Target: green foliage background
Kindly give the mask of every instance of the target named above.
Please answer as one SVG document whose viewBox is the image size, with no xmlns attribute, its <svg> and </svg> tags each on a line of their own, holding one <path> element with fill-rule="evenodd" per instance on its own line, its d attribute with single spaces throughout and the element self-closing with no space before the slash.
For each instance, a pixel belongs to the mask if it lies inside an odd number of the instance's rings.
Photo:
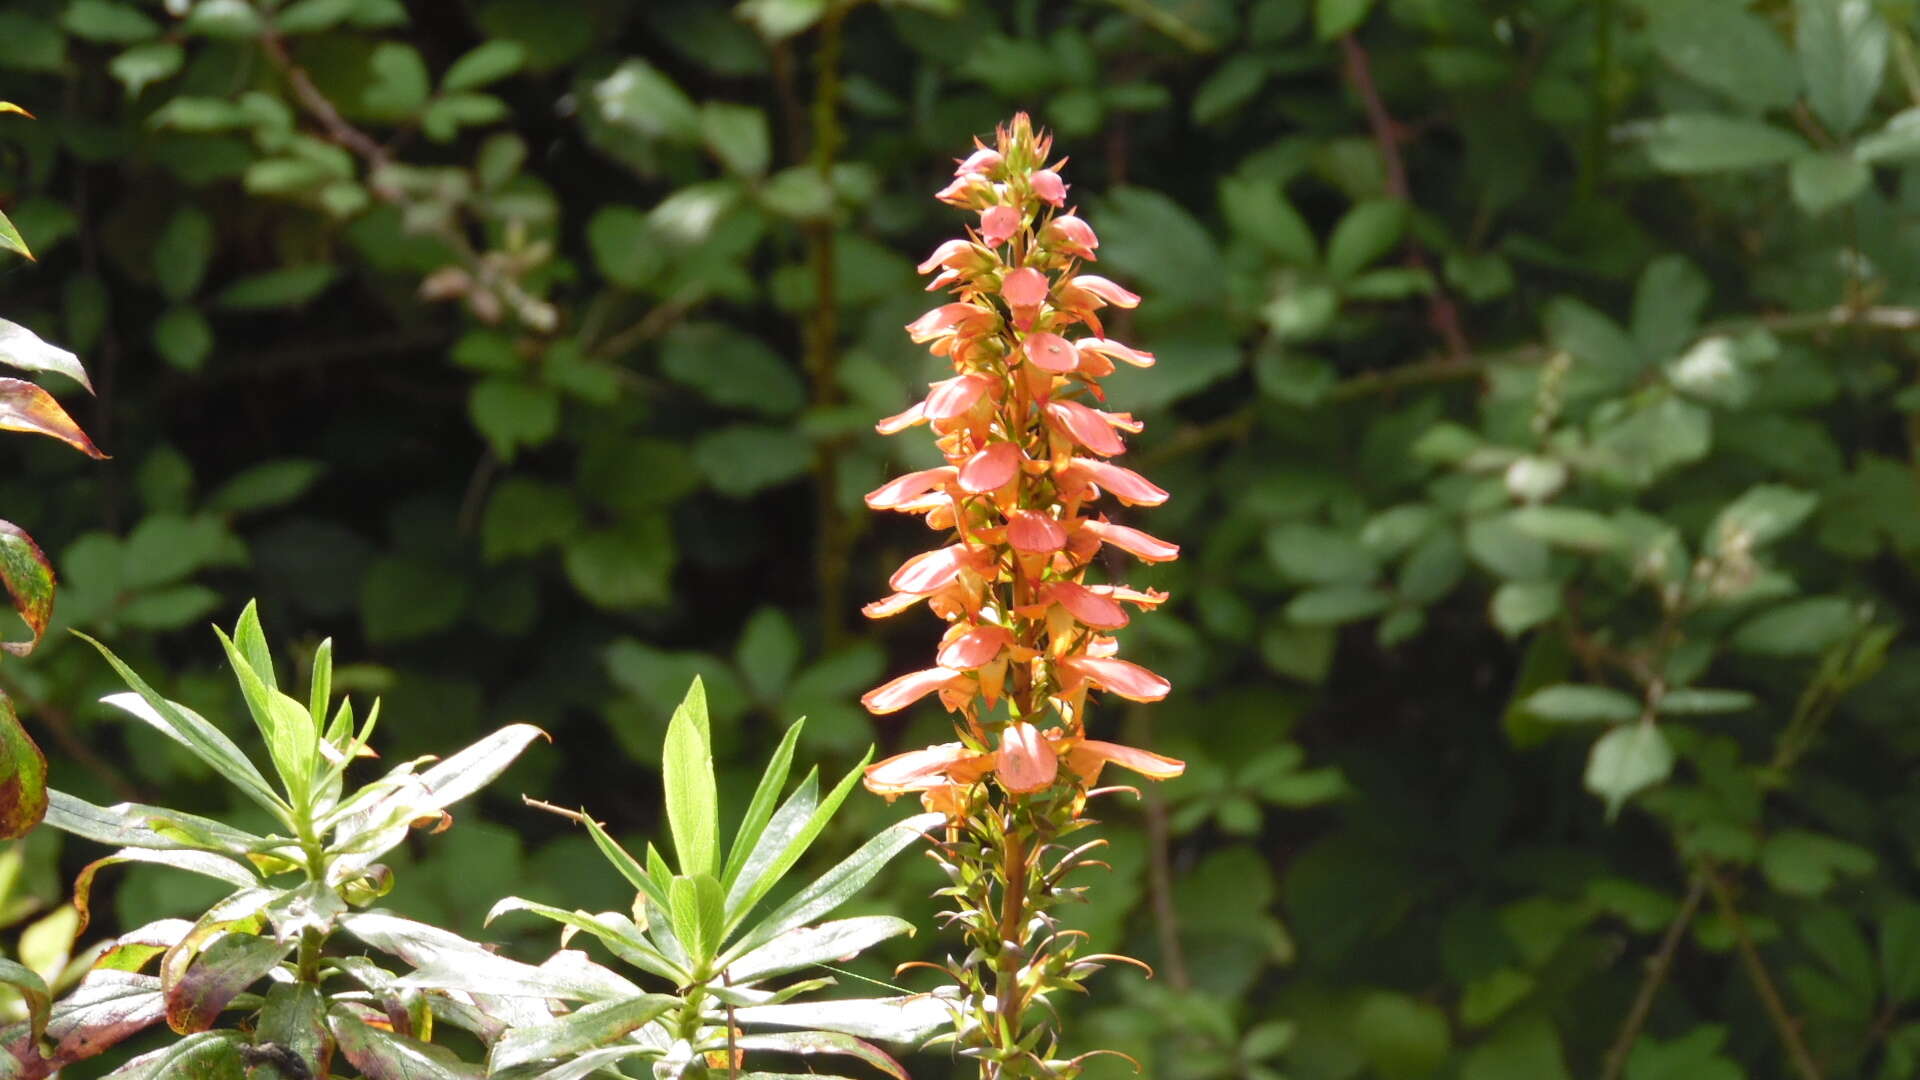
<svg viewBox="0 0 1920 1080">
<path fill-rule="evenodd" d="M 1158 979 L 1115 972 L 1079 1010 L 1082 1045 L 1122 1048 L 1158 1078 L 1912 1077 L 1920 1067 L 1920 832 L 1913 648 L 1893 634 L 1920 598 L 1920 430 L 1913 333 L 1920 324 L 1920 22 L 1909 0 L 896 0 L 490 0 L 404 5 L 397 0 L 10 0 L 0 11 L 0 92 L 41 119 L 0 118 L 0 191 L 41 260 L 0 277 L 7 313 L 84 356 L 100 396 L 68 402 L 113 462 L 14 441 L 0 504 L 50 550 L 63 581 L 55 624 L 99 635 L 178 700 L 238 703 L 202 628 L 255 595 L 277 637 L 337 638 L 336 688 L 383 695 L 388 757 L 428 752 L 520 720 L 556 735 L 498 786 L 590 808 L 625 836 L 658 835 L 655 747 L 691 675 L 706 678 L 725 786 L 744 787 L 787 719 L 809 715 L 802 753 L 839 772 L 875 740 L 887 751 L 941 736 L 938 709 L 874 724 L 855 699 L 889 674 L 925 665 L 933 620 L 858 618 L 923 534 L 866 513 L 859 495 L 920 457 L 870 428 L 940 372 L 899 328 L 929 305 L 911 266 L 962 221 L 930 198 L 973 137 L 1022 107 L 1055 131 L 1107 273 L 1147 298 L 1112 334 L 1158 353 L 1159 366 L 1112 379 L 1113 400 L 1149 422 L 1132 463 L 1176 495 L 1137 523 L 1184 545 L 1182 561 L 1135 576 L 1176 596 L 1128 645 L 1177 686 L 1162 708 L 1105 707 L 1097 726 L 1188 759 L 1188 777 L 1107 809 L 1112 865 L 1084 919 L 1096 938 L 1154 963 Z M 93 653 L 62 634 L 0 676 L 69 790 L 215 811 L 190 758 L 94 704 L 113 679 Z M 504 893 L 597 910 L 624 900 L 579 833 L 497 795 L 406 869 L 411 910 L 470 931 Z M 199 898 L 175 875 L 129 870 L 115 901 L 128 924 Z M 868 909 L 925 917 L 928 867 L 884 878 Z M 77 855 L 34 838 L 25 891 L 54 902 Z M 861 798 L 837 827 L 842 847 L 904 810 Z"/>
</svg>

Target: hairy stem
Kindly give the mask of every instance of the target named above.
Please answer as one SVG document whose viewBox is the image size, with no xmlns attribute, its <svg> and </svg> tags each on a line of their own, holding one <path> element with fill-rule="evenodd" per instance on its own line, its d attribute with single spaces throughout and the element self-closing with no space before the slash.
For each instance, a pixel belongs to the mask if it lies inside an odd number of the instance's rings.
<svg viewBox="0 0 1920 1080">
<path fill-rule="evenodd" d="M 1020 1001 L 1017 985 L 1022 958 L 1015 946 L 1022 943 L 1022 928 L 1026 920 L 1026 889 L 1029 861 L 1026 839 L 1013 809 L 1009 807 L 1002 856 L 1003 889 L 998 929 L 1000 941 L 995 994 L 999 1025 L 999 1041 L 1002 1049 L 1007 1049 L 1018 1043 L 1022 1032 L 1024 1003 Z"/>
</svg>

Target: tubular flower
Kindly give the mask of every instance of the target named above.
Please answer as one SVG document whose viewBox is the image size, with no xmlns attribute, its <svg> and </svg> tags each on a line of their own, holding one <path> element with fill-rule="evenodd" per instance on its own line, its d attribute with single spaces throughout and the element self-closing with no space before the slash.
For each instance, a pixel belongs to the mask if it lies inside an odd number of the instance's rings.
<svg viewBox="0 0 1920 1080">
<path fill-rule="evenodd" d="M 968 234 L 939 245 L 918 268 L 947 300 L 905 327 L 911 340 L 951 363 L 952 376 L 930 384 L 924 398 L 876 426 L 885 435 L 927 425 L 945 463 L 894 478 L 865 496 L 872 509 L 918 515 L 946 539 L 902 564 L 888 579 L 894 593 L 865 607 L 868 617 L 888 617 L 925 603 L 947 626 L 930 667 L 895 677 L 861 699 L 873 714 L 894 713 L 935 694 L 955 719 L 956 740 L 889 757 L 865 770 L 865 785 L 888 799 L 912 793 L 968 839 L 935 853 L 953 880 L 954 920 L 966 933 L 969 960 L 948 966 L 962 991 L 955 1023 L 962 1050 L 993 1064 L 982 1077 L 1071 1077 L 1078 1069 L 1055 1056 L 1058 1034 L 1037 1002 L 1084 979 L 1096 965 L 1074 963 L 1075 936 L 1048 932 L 1048 911 L 1066 892 L 1047 885 L 1073 865 L 1054 840 L 1091 823 L 1082 812 L 1107 764 L 1156 780 L 1179 776 L 1183 762 L 1088 736 L 1088 700 L 1104 694 L 1147 703 L 1170 693 L 1168 680 L 1120 656 L 1114 633 L 1167 596 L 1108 579 L 1101 548 L 1112 547 L 1150 565 L 1178 558 L 1178 547 L 1108 516 L 1166 501 L 1169 493 L 1116 462 L 1141 426 L 1130 414 L 1105 409 L 1101 380 L 1122 364 L 1145 367 L 1154 356 L 1108 337 L 1099 312 L 1136 307 L 1141 298 L 1109 278 L 1081 271 L 1100 245 L 1093 228 L 1073 212 L 1049 140 L 1022 114 L 964 159 L 936 198 L 970 215 Z"/>
<path fill-rule="evenodd" d="M 924 399 L 877 426 L 887 434 L 929 424 L 947 464 L 902 475 L 866 496 L 873 509 L 917 514 L 953 533 L 950 543 L 909 559 L 890 579 L 896 594 L 867 607 L 871 617 L 891 616 L 925 598 L 952 626 L 939 651 L 937 667 L 899 677 L 866 697 L 870 711 L 891 712 L 936 691 L 987 754 L 1010 754 L 1022 767 L 988 769 L 1009 792 L 1081 774 L 1040 765 L 1039 732 L 1080 741 L 1088 690 L 1153 701 L 1169 692 L 1165 679 L 1111 654 L 1108 633 L 1128 623 L 1121 599 L 1150 607 L 1160 596 L 1088 577 L 1104 544 L 1152 564 L 1177 558 L 1179 548 L 1099 513 L 1120 506 L 1157 506 L 1168 493 L 1113 461 L 1141 426 L 1130 415 L 1102 410 L 1099 380 L 1120 362 L 1148 365 L 1151 354 L 1107 338 L 1094 312 L 1137 305 L 1140 297 L 1107 277 L 1081 272 L 1100 243 L 1091 226 L 1069 210 L 1058 162 L 1049 164 L 1050 141 L 1022 115 L 960 162 L 953 183 L 937 197 L 973 213 L 977 227 L 938 246 L 920 267 L 949 298 L 907 326 L 909 337 L 952 362 L 953 377 L 931 384 Z M 895 758 L 872 767 L 868 786 L 890 790 Z M 999 700 L 1002 690 L 1012 710 L 1006 722 L 987 721 L 980 706 Z M 941 784 L 964 782 L 942 772 Z"/>
</svg>

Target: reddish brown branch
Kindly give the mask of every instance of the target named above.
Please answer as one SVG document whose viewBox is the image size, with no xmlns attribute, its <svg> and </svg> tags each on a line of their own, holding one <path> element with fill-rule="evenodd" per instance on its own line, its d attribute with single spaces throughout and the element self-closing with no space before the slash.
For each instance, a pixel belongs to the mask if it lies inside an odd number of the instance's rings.
<svg viewBox="0 0 1920 1080">
<path fill-rule="evenodd" d="M 1404 131 L 1388 111 L 1372 76 L 1368 53 L 1350 33 L 1341 39 L 1348 77 L 1363 102 L 1373 136 L 1381 154 L 1388 195 L 1412 206 L 1410 187 L 1399 147 Z M 1443 340 L 1450 358 L 1465 359 L 1472 351 L 1464 333 L 1457 308 L 1443 287 L 1417 240 L 1408 237 L 1405 264 L 1425 273 L 1432 283 L 1428 298 L 1430 324 Z"/>
</svg>

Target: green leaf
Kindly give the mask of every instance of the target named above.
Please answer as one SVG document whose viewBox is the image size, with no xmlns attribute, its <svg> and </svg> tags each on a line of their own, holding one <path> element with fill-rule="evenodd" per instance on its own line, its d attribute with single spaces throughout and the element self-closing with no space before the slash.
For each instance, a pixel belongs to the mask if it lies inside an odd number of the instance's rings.
<svg viewBox="0 0 1920 1080">
<path fill-rule="evenodd" d="M 1799 94 L 1800 74 L 1793 56 L 1769 20 L 1739 4 L 1711 3 L 1660 3 L 1646 7 L 1653 47 L 1663 60 L 1682 75 L 1722 93 L 1734 107 L 1759 113 L 1790 106 Z"/>
<path fill-rule="evenodd" d="M 202 1031 L 188 1036 L 162 1049 L 143 1054 L 127 1062 L 111 1074 L 118 1080 L 243 1080 L 247 1073 L 238 1052 L 242 1037 L 237 1031 Z"/>
<path fill-rule="evenodd" d="M 237 931 L 219 937 L 193 960 L 190 967 L 166 985 L 167 1021 L 177 1033 L 185 1034 L 206 1031 L 235 997 L 269 973 L 292 951 L 296 943 L 293 939 L 283 944 L 271 938 Z"/>
<path fill-rule="evenodd" d="M 1835 596 L 1818 596 L 1799 599 L 1775 607 L 1747 621 L 1736 630 L 1732 640 L 1735 648 L 1757 654 L 1779 656 L 1806 656 L 1815 655 L 1843 638 L 1859 624 L 1859 615 L 1854 604 L 1844 598 Z"/>
<path fill-rule="evenodd" d="M 794 414 L 807 403 L 806 386 L 794 365 L 755 336 L 717 323 L 692 323 L 677 327 L 662 338 L 660 367 L 669 378 L 693 388 L 715 404 L 776 417 Z"/>
<path fill-rule="evenodd" d="M 205 316 L 194 306 L 176 305 L 167 309 L 155 323 L 152 332 L 152 340 L 155 350 L 170 364 L 177 369 L 190 372 L 201 370 L 214 345 L 213 332 Z"/>
<path fill-rule="evenodd" d="M 1880 129 L 1863 137 L 1856 142 L 1852 152 L 1857 160 L 1871 164 L 1905 161 L 1920 155 L 1920 107 L 1913 107 L 1896 114 Z"/>
<path fill-rule="evenodd" d="M 1120 187 L 1112 191 L 1100 206 L 1101 265 L 1113 267 L 1165 309 L 1214 307 L 1226 289 L 1225 265 L 1212 237 L 1188 210 L 1161 192 L 1135 187 Z"/>
<path fill-rule="evenodd" d="M 1882 918 L 1879 925 L 1879 951 L 1881 976 L 1889 999 L 1896 1004 L 1904 1004 L 1920 997 L 1920 904 L 1903 900 Z"/>
<path fill-rule="evenodd" d="M 689 984 L 694 978 L 679 952 L 676 939 L 676 959 L 670 959 L 652 944 L 632 920 L 618 913 L 606 912 L 595 915 L 580 911 L 568 911 L 510 896 L 496 903 L 485 919 L 489 924 L 501 914 L 516 911 L 527 911 L 593 935 L 618 957 L 629 964 L 679 985 Z M 589 988 L 577 996 L 589 1000 L 623 996 Z M 658 910 L 663 918 L 671 906 L 666 892 L 662 891 Z M 664 866 L 661 880 L 672 880 Z M 457 981 L 449 986 L 465 985 Z"/>
<path fill-rule="evenodd" d="M 219 513 L 244 514 L 280 507 L 294 501 L 306 493 L 327 467 L 320 461 L 288 458 L 252 466 L 233 476 L 214 491 L 205 502 L 206 509 Z"/>
<path fill-rule="evenodd" d="M 630 59 L 621 64 L 613 73 L 593 86 L 592 95 L 601 117 L 609 123 L 650 138 L 694 139 L 698 136 L 700 128 L 699 114 L 686 94 L 665 75 L 644 60 Z"/>
<path fill-rule="evenodd" d="M 1656 359 L 1676 354 L 1695 333 L 1703 309 L 1711 296 L 1711 284 L 1700 270 L 1684 256 L 1670 253 L 1651 260 L 1636 284 L 1631 324 L 1633 341 L 1643 356 Z"/>
<path fill-rule="evenodd" d="M 1544 542 L 1585 552 L 1603 553 L 1620 548 L 1624 538 L 1620 530 L 1607 518 L 1595 512 L 1578 508 L 1557 506 L 1529 506 L 1514 510 L 1508 516 L 1509 522 L 1516 531 Z"/>
<path fill-rule="evenodd" d="M 244 277 L 229 285 L 219 293 L 215 301 L 216 305 L 230 310 L 256 311 L 298 307 L 316 298 L 332 284 L 339 272 L 338 267 L 326 264 L 309 264 L 285 267 Z"/>
<path fill-rule="evenodd" d="M 150 41 L 131 47 L 108 63 L 109 73 L 126 88 L 128 98 L 137 97 L 146 86 L 170 78 L 180 70 L 184 60 L 184 50 L 176 43 L 168 41 Z"/>
<path fill-rule="evenodd" d="M 1525 699 L 1523 706 L 1528 712 L 1547 720 L 1566 723 L 1603 722 L 1621 723 L 1637 719 L 1642 713 L 1641 703 L 1630 695 L 1608 687 L 1590 685 L 1558 684 L 1537 690 Z"/>
<path fill-rule="evenodd" d="M 1663 171 L 1679 174 L 1692 174 L 1750 169 L 1785 162 L 1809 150 L 1808 144 L 1798 135 L 1758 121 L 1714 113 L 1673 113 L 1647 124 L 1642 130 L 1652 162 Z"/>
<path fill-rule="evenodd" d="M 1558 582 L 1519 582 L 1509 581 L 1501 584 L 1490 600 L 1489 614 L 1495 626 L 1510 637 L 1514 637 L 1558 615 L 1562 609 L 1562 588 Z"/>
<path fill-rule="evenodd" d="M 4 585 L 10 603 L 32 633 L 29 640 L 0 642 L 0 648 L 17 656 L 29 655 L 39 642 L 51 617 L 55 591 L 54 571 L 48 559 L 31 537 L 10 522 L 0 521 L 0 583 Z"/>
<path fill-rule="evenodd" d="M 796 928 L 774 938 L 766 944 L 742 955 L 728 966 L 725 973 L 730 986 L 746 986 L 762 980 L 798 971 L 811 966 L 844 960 L 855 956 L 877 943 L 903 934 L 915 934 L 914 924 L 893 916 L 865 916 L 828 922 L 817 926 Z"/>
<path fill-rule="evenodd" d="M 737 16 L 755 27 L 767 42 L 777 42 L 807 29 L 816 23 L 829 9 L 829 0 L 744 0 L 735 9 Z"/>
<path fill-rule="evenodd" d="M 469 396 L 469 416 L 502 461 L 511 462 L 521 447 L 536 448 L 550 440 L 558 431 L 560 418 L 560 399 L 557 390 L 519 378 L 488 377 L 475 385 Z"/>
<path fill-rule="evenodd" d="M 1674 761 L 1673 750 L 1657 723 L 1633 722 L 1615 727 L 1596 741 L 1591 751 L 1584 777 L 1585 788 L 1606 800 L 1609 820 L 1616 815 L 1621 805 L 1633 795 L 1666 779 L 1671 772 Z"/>
<path fill-rule="evenodd" d="M 792 1003 L 752 1006 L 735 1010 L 736 1019 L 742 1024 L 808 1028 L 781 1036 L 749 1036 L 741 1041 L 746 1049 L 764 1048 L 793 1053 L 823 1052 L 853 1054 L 853 1048 L 844 1041 L 833 1039 L 829 1033 L 915 1045 L 952 1023 L 949 1005 L 927 994 L 900 997 Z"/>
<path fill-rule="evenodd" d="M 318 751 L 319 730 L 308 708 L 282 693 L 272 683 L 271 659 L 265 659 L 265 676 L 260 675 L 262 659 L 250 655 L 252 650 L 247 648 L 246 615 L 242 615 L 241 644 L 237 644 L 216 627 L 215 631 L 226 651 L 246 703 L 266 743 L 269 755 L 297 813 L 306 814 Z M 257 616 L 253 625 L 257 633 Z"/>
<path fill-rule="evenodd" d="M 189 34 L 227 41 L 247 40 L 258 37 L 264 29 L 264 19 L 246 0 L 198 0 L 183 24 L 183 29 Z"/>
<path fill-rule="evenodd" d="M 1864 875 L 1872 873 L 1878 863 L 1872 851 L 1836 838 L 1800 829 L 1786 829 L 1768 835 L 1760 850 L 1759 865 L 1769 884 L 1780 892 L 1803 897 L 1816 897 L 1825 893 L 1840 875 Z"/>
<path fill-rule="evenodd" d="M 662 773 L 669 823 L 681 872 L 686 876 L 718 874 L 719 870 L 718 847 L 718 798 L 714 779 L 710 729 L 704 684 L 697 675 L 669 724 L 662 759 Z"/>
<path fill-rule="evenodd" d="M 1364 585 L 1372 583 L 1378 576 L 1379 568 L 1369 551 L 1350 534 L 1300 522 L 1289 522 L 1271 529 L 1265 536 L 1265 548 L 1272 563 L 1290 580 L 1317 585 L 1351 584 Z"/>
<path fill-rule="evenodd" d="M 38 1041 L 45 1031 L 50 1012 L 51 998 L 47 987 L 41 977 L 23 964 L 0 957 L 0 984 L 11 986 L 16 990 L 27 1006 L 29 1023 L 28 1032 L 31 1040 Z"/>
<path fill-rule="evenodd" d="M 1835 153 L 1806 153 L 1793 158 L 1789 172 L 1789 187 L 1795 202 L 1808 214 L 1817 215 L 1851 202 L 1867 188 L 1872 175 L 1867 165 L 1851 157 Z"/>
<path fill-rule="evenodd" d="M 73 632 L 97 649 L 134 693 L 110 695 L 102 700 L 129 713 L 185 747 L 236 786 L 239 790 L 284 821 L 289 809 L 279 798 L 256 768 L 229 738 L 190 709 L 161 697 L 143 679 L 102 644 L 84 634 Z"/>
<path fill-rule="evenodd" d="M 730 847 L 721 880 L 731 895 L 750 856 L 757 847 L 774 813 L 781 791 L 788 777 L 796 743 L 805 723 L 804 719 L 791 724 L 774 752 L 758 784 Z"/>
<path fill-rule="evenodd" d="M 551 1023 L 511 1028 L 492 1047 L 488 1056 L 488 1071 L 496 1072 L 540 1061 L 571 1058 L 585 1051 L 619 1041 L 683 1004 L 680 998 L 663 994 L 643 994 L 632 998 L 588 1004 Z"/>
<path fill-rule="evenodd" d="M 709 151 L 730 171 L 742 177 L 755 178 L 764 175 L 771 159 L 771 139 L 765 114 L 756 107 L 708 101 L 701 108 L 699 121 L 703 140 Z"/>
<path fill-rule="evenodd" d="M 800 660 L 803 645 L 790 619 L 780 609 L 768 606 L 757 610 L 748 620 L 736 650 L 736 663 L 749 687 L 760 701 L 770 704 L 776 702 L 784 691 Z"/>
<path fill-rule="evenodd" d="M 1667 691 L 1658 701 L 1658 711 L 1664 715 L 1710 715 L 1744 711 L 1753 708 L 1757 703 L 1755 696 L 1743 691 L 1706 688 L 1686 687 Z"/>
<path fill-rule="evenodd" d="M 34 257 L 18 230 L 4 213 L 0 213 L 0 249 L 10 250 L 30 260 Z"/>
<path fill-rule="evenodd" d="M 671 598 L 670 578 L 678 554 L 665 516 L 649 513 L 613 528 L 578 534 L 565 544 L 563 563 L 569 582 L 589 601 L 608 610 L 664 604 Z"/>
<path fill-rule="evenodd" d="M 593 842 L 607 860 L 642 894 L 664 911 L 671 906 L 665 883 L 656 881 L 636 859 L 622 847 L 590 816 L 582 819 Z"/>
<path fill-rule="evenodd" d="M 115 44 L 129 44 L 150 39 L 159 33 L 160 26 L 135 6 L 115 0 L 69 0 L 60 22 L 72 34 L 90 41 Z"/>
<path fill-rule="evenodd" d="M 1850 135 L 1864 118 L 1878 92 L 1884 72 L 1889 45 L 1889 31 L 1870 0 L 1797 0 L 1795 7 L 1796 44 L 1809 104 L 1831 133 L 1837 136 Z"/>
<path fill-rule="evenodd" d="M 1716 518 L 1709 534 L 1708 550 L 1713 553 L 1750 552 L 1770 544 L 1797 529 L 1819 504 L 1819 496 L 1781 485 L 1763 484 L 1751 488 L 1725 507 Z"/>
<path fill-rule="evenodd" d="M 840 907 L 858 893 L 892 858 L 945 820 L 944 814 L 928 813 L 914 816 L 891 825 L 866 842 L 855 853 L 800 890 L 748 930 L 722 955 L 721 964 L 729 964 L 793 929 L 803 926 Z M 821 807 L 829 813 L 839 804 L 831 798 Z"/>
<path fill-rule="evenodd" d="M 43 753 L 26 734 L 15 712 L 11 699 L 0 693 L 0 840 L 17 838 L 24 835 L 40 823 L 48 809 L 47 763 Z"/>
<path fill-rule="evenodd" d="M 717 953 L 726 928 L 725 896 L 719 881 L 709 873 L 673 878 L 669 890 L 669 905 L 675 933 L 688 951 L 696 972 L 707 970 L 708 963 Z"/>
<path fill-rule="evenodd" d="M 1329 239 L 1326 263 L 1327 272 L 1338 281 L 1346 281 L 1389 252 L 1398 242 L 1407 220 L 1407 205 L 1401 200 L 1372 200 L 1356 204 L 1339 221 Z"/>
<path fill-rule="evenodd" d="M 488 499 L 480 530 L 484 558 L 491 564 L 510 558 L 536 554 L 565 541 L 575 534 L 581 526 L 581 510 L 576 496 L 569 490 L 521 476 L 513 476 L 501 483 Z"/>
<path fill-rule="evenodd" d="M 335 1005 L 328 1013 L 328 1023 L 336 1038 L 340 1053 L 368 1080 L 481 1080 L 483 1073 L 479 1067 L 462 1062 L 448 1049 L 369 1025 L 343 1005 Z"/>
<path fill-rule="evenodd" d="M 469 586 L 467 580 L 452 569 L 438 562 L 403 556 L 385 556 L 372 563 L 360 584 L 360 612 L 362 627 L 371 643 L 388 643 L 421 638 L 454 626 L 467 605 Z"/>
<path fill-rule="evenodd" d="M 451 92 L 473 90 L 513 74 L 521 69 L 526 59 L 526 49 L 517 42 L 505 40 L 493 40 L 482 43 L 456 60 L 443 75 L 441 85 L 442 91 Z"/>
<path fill-rule="evenodd" d="M 1305 221 L 1287 200 L 1279 182 L 1271 177 L 1225 177 L 1219 184 L 1219 198 L 1222 212 L 1235 233 L 1250 238 L 1282 262 L 1303 267 L 1312 266 L 1318 262 L 1317 242 Z"/>
<path fill-rule="evenodd" d="M 154 245 L 152 263 L 160 290 L 171 300 L 180 301 L 194 294 L 203 280 L 212 253 L 215 237 L 214 222 L 205 212 L 192 205 L 183 205 L 173 213 Z"/>
<path fill-rule="evenodd" d="M 731 497 L 743 498 L 769 488 L 796 480 L 810 470 L 814 449 L 805 437 L 789 428 L 767 425 L 737 424 L 710 430 L 699 437 L 693 448 L 694 462 L 716 491 Z"/>
<path fill-rule="evenodd" d="M 1432 1076 L 1451 1049 L 1451 1030 L 1445 1015 L 1438 1007 L 1396 992 L 1374 991 L 1365 995 L 1355 1008 L 1351 1018 L 1351 1031 L 1358 1048 L 1384 1080 L 1410 1080 Z"/>
<path fill-rule="evenodd" d="M 1387 611 L 1393 604 L 1393 596 L 1384 590 L 1354 585 L 1331 585 L 1305 590 L 1288 603 L 1285 609 L 1288 619 L 1301 626 L 1331 626 L 1373 617 Z"/>
<path fill-rule="evenodd" d="M 1320 41 L 1329 41 L 1354 31 L 1364 21 L 1373 6 L 1374 0 L 1315 0 L 1314 11 L 1316 32 Z"/>
<path fill-rule="evenodd" d="M 374 47 L 367 61 L 371 77 L 360 93 L 360 105 L 365 111 L 383 120 L 396 121 L 408 119 L 426 105 L 431 88 L 429 72 L 418 51 L 411 46 L 395 41 L 385 41 Z"/>
<path fill-rule="evenodd" d="M 1210 74 L 1195 92 L 1190 112 L 1195 123 L 1209 125 L 1232 114 L 1257 94 L 1269 77 L 1269 65 L 1263 57 L 1249 52 L 1239 52 L 1231 55 Z"/>
</svg>

